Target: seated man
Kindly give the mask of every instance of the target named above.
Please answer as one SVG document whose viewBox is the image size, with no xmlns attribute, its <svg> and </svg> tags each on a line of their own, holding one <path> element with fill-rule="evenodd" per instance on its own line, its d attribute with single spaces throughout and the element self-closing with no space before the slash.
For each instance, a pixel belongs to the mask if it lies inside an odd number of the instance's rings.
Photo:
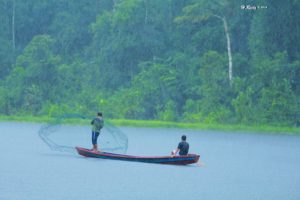
<svg viewBox="0 0 300 200">
<path fill-rule="evenodd" d="M 172 151 L 171 155 L 175 155 L 174 156 L 179 152 L 179 154 L 180 156 L 187 155 L 189 150 L 189 145 L 186 141 L 186 136 L 184 135 L 183 134 L 181 138 L 182 140 L 178 145 L 177 149 Z"/>
</svg>

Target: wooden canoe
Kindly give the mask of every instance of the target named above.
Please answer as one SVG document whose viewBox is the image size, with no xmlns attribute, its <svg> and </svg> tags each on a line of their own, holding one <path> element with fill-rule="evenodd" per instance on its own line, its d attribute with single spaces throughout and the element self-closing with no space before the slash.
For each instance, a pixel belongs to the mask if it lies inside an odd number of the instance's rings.
<svg viewBox="0 0 300 200">
<path fill-rule="evenodd" d="M 197 163 L 200 157 L 200 155 L 193 154 L 189 154 L 184 156 L 135 156 L 122 154 L 118 154 L 105 152 L 98 152 L 87 149 L 86 148 L 76 147 L 77 152 L 81 155 L 87 157 L 88 157 L 117 160 L 130 161 L 140 162 L 149 163 L 168 164 L 177 165 L 185 165 L 190 164 Z"/>
</svg>

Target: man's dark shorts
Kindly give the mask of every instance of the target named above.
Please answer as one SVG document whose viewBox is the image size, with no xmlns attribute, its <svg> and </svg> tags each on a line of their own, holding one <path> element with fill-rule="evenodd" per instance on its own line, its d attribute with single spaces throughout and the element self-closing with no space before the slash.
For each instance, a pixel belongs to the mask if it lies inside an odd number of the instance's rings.
<svg viewBox="0 0 300 200">
<path fill-rule="evenodd" d="M 95 145 L 97 144 L 97 139 L 100 133 L 95 131 L 92 131 L 92 144 Z"/>
</svg>

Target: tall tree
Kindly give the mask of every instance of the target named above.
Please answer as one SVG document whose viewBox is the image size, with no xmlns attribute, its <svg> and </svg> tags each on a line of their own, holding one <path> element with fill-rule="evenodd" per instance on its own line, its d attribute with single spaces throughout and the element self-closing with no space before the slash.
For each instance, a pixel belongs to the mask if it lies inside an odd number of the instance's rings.
<svg viewBox="0 0 300 200">
<path fill-rule="evenodd" d="M 23 101 L 21 106 L 24 106 L 24 109 L 31 111 L 35 113 L 41 110 L 43 105 L 44 101 L 54 101 L 56 94 L 55 96 L 56 87 L 55 89 L 56 75 L 57 72 L 56 67 L 61 60 L 59 56 L 55 55 L 53 49 L 54 39 L 47 35 L 40 35 L 35 37 L 25 49 L 22 55 L 18 56 L 16 66 L 24 70 L 18 70 L 22 72 L 24 79 L 22 80 L 23 84 L 22 86 L 18 86 L 23 88 L 22 97 Z"/>
<path fill-rule="evenodd" d="M 196 23 L 201 23 L 213 17 L 218 19 L 222 21 L 226 38 L 227 43 L 228 63 L 228 76 L 230 85 L 232 85 L 232 69 L 233 65 L 231 47 L 231 41 L 229 33 L 229 28 L 228 23 L 226 17 L 228 14 L 229 16 L 232 11 L 232 2 L 230 1 L 225 0 L 221 1 L 212 1 L 198 0 L 200 1 L 196 1 L 196 3 L 189 5 L 184 8 L 184 15 L 176 18 L 176 22 L 181 23 L 185 22 Z"/>
<path fill-rule="evenodd" d="M 15 0 L 13 0 L 12 13 L 12 39 L 13 55 L 13 64 L 15 61 L 15 51 L 16 47 L 15 40 Z"/>
<path fill-rule="evenodd" d="M 0 1 L 0 19 L 1 23 L 0 30 L 0 44 L 1 42 L 0 49 L 0 79 L 4 78 L 7 75 L 11 72 L 13 64 L 13 55 L 12 34 L 12 29 L 11 31 L 12 25 L 12 17 L 13 5 L 11 0 L 2 0 L 4 1 Z"/>
</svg>

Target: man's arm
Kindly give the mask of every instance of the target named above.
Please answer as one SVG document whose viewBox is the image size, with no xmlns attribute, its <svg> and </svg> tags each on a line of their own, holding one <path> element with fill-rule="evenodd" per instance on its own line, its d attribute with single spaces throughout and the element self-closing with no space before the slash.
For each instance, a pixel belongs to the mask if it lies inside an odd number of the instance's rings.
<svg viewBox="0 0 300 200">
<path fill-rule="evenodd" d="M 171 156 L 176 156 L 176 155 L 180 150 L 178 147 L 177 149 L 172 151 L 171 154 Z"/>
<path fill-rule="evenodd" d="M 100 121 L 100 124 L 101 130 L 104 126 L 104 122 L 102 118 Z"/>
<path fill-rule="evenodd" d="M 178 155 L 177 154 L 180 150 L 178 147 L 174 153 L 174 155 Z"/>
</svg>

